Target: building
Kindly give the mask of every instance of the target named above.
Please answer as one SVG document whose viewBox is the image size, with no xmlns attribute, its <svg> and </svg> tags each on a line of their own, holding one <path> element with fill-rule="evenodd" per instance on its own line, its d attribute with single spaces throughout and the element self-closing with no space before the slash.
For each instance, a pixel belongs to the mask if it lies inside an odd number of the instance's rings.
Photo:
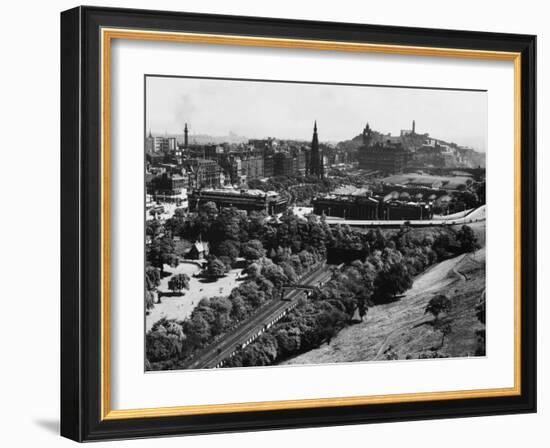
<svg viewBox="0 0 550 448">
<path fill-rule="evenodd" d="M 381 171 L 384 173 L 397 173 L 403 171 L 409 157 L 409 153 L 404 149 L 401 143 L 396 143 L 388 139 L 382 142 L 373 142 L 373 133 L 368 123 L 362 133 L 363 144 L 359 149 L 357 155 L 360 169 Z"/>
<path fill-rule="evenodd" d="M 415 120 L 413 120 L 412 123 L 412 129 L 408 130 L 401 130 L 400 134 L 401 136 L 408 135 L 414 135 L 416 132 Z"/>
<path fill-rule="evenodd" d="M 269 138 L 265 139 L 249 139 L 248 144 L 258 150 L 262 153 L 266 152 L 272 148 L 274 144 L 274 139 L 272 138 Z"/>
<path fill-rule="evenodd" d="M 263 162 L 264 166 L 264 177 L 273 177 L 274 175 L 274 156 L 272 155 L 265 155 L 264 158 Z"/>
<path fill-rule="evenodd" d="M 227 171 L 230 177 L 231 184 L 239 184 L 246 180 L 246 177 L 243 178 L 243 173 L 242 160 L 238 157 L 231 157 L 225 164 L 227 168 Z"/>
<path fill-rule="evenodd" d="M 145 140 L 145 152 L 148 153 L 152 153 L 156 152 L 155 149 L 155 141 L 151 133 L 151 130 L 149 130 L 149 133 Z"/>
<path fill-rule="evenodd" d="M 313 199 L 313 213 L 319 215 L 323 215 L 336 217 L 340 217 L 345 219 L 366 220 L 380 220 L 380 206 L 379 201 L 369 196 L 345 196 L 327 195 L 327 196 Z"/>
<path fill-rule="evenodd" d="M 313 212 L 318 215 L 323 215 L 353 220 L 420 220 L 431 219 L 433 215 L 432 208 L 430 204 L 423 202 L 415 202 L 402 198 L 394 198 L 391 194 L 386 197 L 382 198 L 369 195 L 338 195 L 332 194 L 313 199 Z"/>
<path fill-rule="evenodd" d="M 165 153 L 174 153 L 177 149 L 177 142 L 175 137 L 163 137 L 161 140 L 161 151 Z"/>
<path fill-rule="evenodd" d="M 150 130 L 149 133 L 146 137 L 145 142 L 145 149 L 146 153 L 159 153 L 164 151 L 164 148 L 170 147 L 170 143 L 167 138 L 158 136 L 153 136 Z M 175 137 L 173 144 L 175 148 Z"/>
<path fill-rule="evenodd" d="M 376 144 L 370 147 L 364 147 L 359 150 L 357 158 L 358 156 L 359 167 L 363 169 L 381 171 L 387 174 L 402 172 L 405 167 L 408 160 L 408 153 L 403 149 L 401 145 L 394 145 L 388 144 L 384 145 Z"/>
<path fill-rule="evenodd" d="M 211 189 L 195 190 L 190 196 L 189 201 L 191 211 L 196 211 L 203 204 L 210 202 L 214 202 L 218 209 L 233 207 L 247 211 L 264 211 L 268 214 L 274 214 L 281 213 L 286 210 L 288 203 L 287 199 L 275 192 L 266 192 L 259 190 Z"/>
<path fill-rule="evenodd" d="M 295 171 L 293 165 L 293 158 L 289 153 L 285 152 L 277 152 L 273 157 L 273 176 L 292 176 Z"/>
<path fill-rule="evenodd" d="M 222 178 L 223 180 L 222 170 L 219 164 L 214 160 L 208 159 L 197 158 L 193 159 L 189 159 L 183 160 L 183 165 L 188 173 L 189 179 L 189 189 L 212 188 L 219 188 L 223 183 Z"/>
<path fill-rule="evenodd" d="M 170 137 L 152 136 L 151 131 L 149 133 L 145 140 L 145 147 L 146 153 L 160 153 L 162 152 L 166 154 L 173 153 L 177 151 L 177 142 L 176 137 Z"/>
<path fill-rule="evenodd" d="M 319 178 L 324 178 L 324 171 L 323 156 L 321 150 L 320 152 L 316 120 L 314 124 L 314 129 L 311 146 L 310 157 L 310 163 L 309 170 L 305 170 L 310 174 Z"/>
<path fill-rule="evenodd" d="M 209 254 L 209 246 L 208 242 L 204 242 L 199 240 L 195 242 L 187 253 L 186 258 L 198 260 L 204 260 Z"/>
<path fill-rule="evenodd" d="M 179 207 L 188 208 L 187 193 L 188 183 L 187 176 L 165 172 L 163 174 L 153 177 L 151 181 L 146 184 L 147 188 L 147 193 L 150 194 L 153 199 L 159 202 L 165 202 L 176 203 Z"/>
<path fill-rule="evenodd" d="M 163 163 L 165 158 L 165 154 L 158 152 L 147 152 L 146 154 L 146 158 L 147 162 L 153 166 L 157 166 Z"/>
<path fill-rule="evenodd" d="M 294 174 L 298 174 L 302 175 L 306 174 L 307 164 L 306 156 L 306 152 L 305 148 L 301 147 L 302 148 L 294 148 L 291 152 L 293 158 L 294 170 Z"/>
<path fill-rule="evenodd" d="M 245 159 L 246 163 L 243 167 L 246 172 L 247 179 L 258 179 L 264 177 L 264 158 L 260 155 L 251 155 Z"/>
<path fill-rule="evenodd" d="M 432 209 L 429 205 L 422 203 L 417 203 L 401 201 L 392 201 L 383 204 L 381 207 L 381 215 L 380 219 L 387 220 L 420 220 L 431 219 L 433 215 Z"/>
</svg>

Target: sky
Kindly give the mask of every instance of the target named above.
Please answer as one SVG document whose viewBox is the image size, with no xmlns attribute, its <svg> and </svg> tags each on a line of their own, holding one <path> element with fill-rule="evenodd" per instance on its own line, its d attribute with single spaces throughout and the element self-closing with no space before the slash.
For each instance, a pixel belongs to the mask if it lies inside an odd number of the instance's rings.
<svg viewBox="0 0 550 448">
<path fill-rule="evenodd" d="M 317 120 L 320 141 L 335 142 L 352 138 L 360 133 L 367 122 L 376 131 L 398 135 L 401 129 L 411 129 L 414 118 L 417 133 L 429 133 L 432 137 L 466 146 L 485 152 L 487 136 L 487 92 L 404 88 L 398 87 L 356 86 L 255 81 L 200 79 L 171 77 L 146 77 L 146 130 L 158 134 L 181 134 L 187 122 L 190 134 L 227 135 L 231 132 L 250 138 L 311 139 L 314 120 Z"/>
</svg>

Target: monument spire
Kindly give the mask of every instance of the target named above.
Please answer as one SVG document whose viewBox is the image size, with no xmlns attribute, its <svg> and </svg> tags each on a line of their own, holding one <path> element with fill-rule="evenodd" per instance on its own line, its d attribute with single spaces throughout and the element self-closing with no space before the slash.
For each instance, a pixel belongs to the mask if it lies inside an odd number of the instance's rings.
<svg viewBox="0 0 550 448">
<path fill-rule="evenodd" d="M 318 177 L 322 177 L 323 173 L 322 172 L 322 159 L 320 155 L 319 147 L 319 143 L 317 131 L 317 124 L 315 119 L 314 125 L 314 129 L 311 146 L 310 165 L 310 174 L 314 175 Z"/>
</svg>

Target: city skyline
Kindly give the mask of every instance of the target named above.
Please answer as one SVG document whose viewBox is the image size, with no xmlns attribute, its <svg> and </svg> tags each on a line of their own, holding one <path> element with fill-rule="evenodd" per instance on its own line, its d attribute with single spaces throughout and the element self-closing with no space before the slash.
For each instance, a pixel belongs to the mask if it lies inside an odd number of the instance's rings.
<svg viewBox="0 0 550 448">
<path fill-rule="evenodd" d="M 158 138 L 145 138 L 145 343 L 145 371 L 238 368 L 353 362 L 485 357 L 485 286 L 486 154 L 452 145 L 484 147 L 487 129 L 487 93 L 418 89 L 157 77 L 147 79 L 145 133 L 162 131 Z M 321 145 L 347 140 L 342 146 Z M 172 138 L 163 138 L 164 128 Z M 279 142 L 266 142 L 266 136 Z"/>
<path fill-rule="evenodd" d="M 387 87 L 292 83 L 267 81 L 247 82 L 236 80 L 226 80 L 168 77 L 146 77 L 146 99 L 147 103 L 146 132 L 152 132 L 156 135 L 182 135 L 184 124 L 188 123 L 190 135 L 226 136 L 232 134 L 250 139 L 271 137 L 292 140 L 311 140 L 314 120 L 318 123 L 320 142 L 336 142 L 350 139 L 359 134 L 367 121 L 374 130 L 387 134 L 398 135 L 402 129 L 411 129 L 413 119 L 419 134 L 429 133 L 430 137 L 471 147 L 485 153 L 487 142 L 487 103 L 486 92 L 476 91 L 442 90 L 399 87 Z"/>
</svg>

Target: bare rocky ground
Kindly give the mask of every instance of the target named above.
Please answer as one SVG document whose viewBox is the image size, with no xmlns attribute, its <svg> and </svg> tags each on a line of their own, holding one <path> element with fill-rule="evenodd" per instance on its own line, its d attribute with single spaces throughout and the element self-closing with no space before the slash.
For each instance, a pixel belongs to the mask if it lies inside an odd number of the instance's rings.
<svg viewBox="0 0 550 448">
<path fill-rule="evenodd" d="M 484 325 L 479 322 L 475 313 L 475 308 L 485 291 L 485 247 L 472 254 L 466 254 L 438 263 L 416 278 L 411 289 L 399 301 L 370 308 L 364 321 L 343 329 L 330 343 L 286 361 L 281 364 L 311 364 L 383 360 L 392 359 L 416 359 L 436 353 L 448 357 L 461 357 L 474 356 L 478 343 L 476 330 L 484 329 Z M 434 316 L 425 313 L 426 304 L 437 294 L 445 294 L 452 301 L 453 307 L 451 312 L 442 318 L 451 323 L 451 333 L 447 335 L 441 347 L 442 333 L 433 326 Z M 484 233 L 484 226 L 474 230 Z"/>
</svg>

